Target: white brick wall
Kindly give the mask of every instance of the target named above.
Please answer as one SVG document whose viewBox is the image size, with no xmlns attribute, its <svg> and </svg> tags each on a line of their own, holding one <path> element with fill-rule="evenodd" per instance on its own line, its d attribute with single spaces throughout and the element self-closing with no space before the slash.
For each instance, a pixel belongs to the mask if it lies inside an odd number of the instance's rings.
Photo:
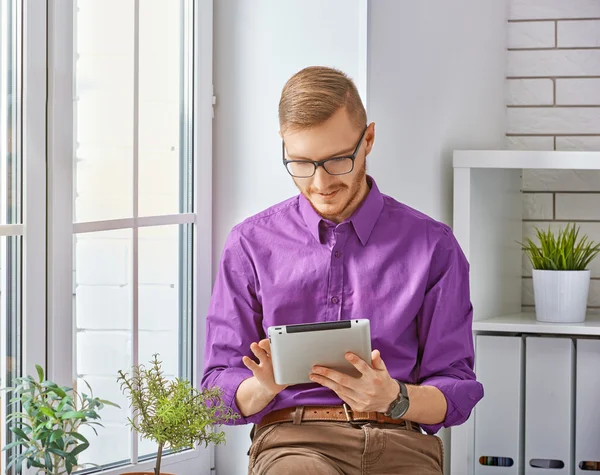
<svg viewBox="0 0 600 475">
<path fill-rule="evenodd" d="M 554 104 L 554 82 L 550 79 L 516 79 L 508 82 L 507 93 L 507 105 L 550 105 Z"/>
<path fill-rule="evenodd" d="M 600 136 L 575 137 L 577 136 L 572 137 L 566 136 L 562 137 L 556 137 L 556 150 L 563 150 L 600 151 Z M 513 139 L 516 137 L 512 137 Z"/>
<path fill-rule="evenodd" d="M 538 136 L 507 136 L 507 145 L 509 149 L 516 150 L 554 150 L 554 137 Z"/>
<path fill-rule="evenodd" d="M 508 24 L 508 48 L 550 48 L 555 46 L 555 22 L 517 22 Z"/>
<path fill-rule="evenodd" d="M 600 0 L 509 0 L 507 84 L 507 148 L 519 150 L 600 150 Z M 558 230 L 568 222 L 576 222 L 580 227 L 580 232 L 600 243 L 600 173 L 587 171 L 523 170 L 523 236 L 535 237 L 534 226 Z M 600 311 L 600 258 L 591 263 L 592 280 L 588 305 L 592 311 Z M 524 254 L 523 259 L 523 304 L 527 310 L 534 306 L 530 264 Z"/>
<path fill-rule="evenodd" d="M 557 47 L 600 47 L 600 20 L 587 20 L 585 21 L 565 21 L 557 22 Z"/>
<path fill-rule="evenodd" d="M 556 105 L 592 105 L 596 106 L 600 105 L 600 78 L 587 78 L 577 79 L 556 79 Z M 598 24 L 600 31 L 600 21 Z"/>
<path fill-rule="evenodd" d="M 509 3 L 509 19 L 517 20 L 521 20 L 582 18 L 600 18 L 600 3 L 596 0 L 511 0 Z"/>
<path fill-rule="evenodd" d="M 508 133 L 521 134 L 541 134 L 554 135 L 565 134 L 589 134 L 600 135 L 600 108 L 552 107 L 537 108 L 535 107 L 521 108 L 508 108 Z"/>
<path fill-rule="evenodd" d="M 508 53 L 508 60 L 507 69 L 509 77 L 535 77 L 588 76 L 600 76 L 600 50 L 585 49 L 579 50 L 551 49 L 545 50 L 542 49 L 538 50 L 510 50 Z"/>
</svg>

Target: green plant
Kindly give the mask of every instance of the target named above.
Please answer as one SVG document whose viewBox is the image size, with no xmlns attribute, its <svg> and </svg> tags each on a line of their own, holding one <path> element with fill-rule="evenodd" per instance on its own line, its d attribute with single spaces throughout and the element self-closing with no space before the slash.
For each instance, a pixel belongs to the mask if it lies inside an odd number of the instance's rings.
<svg viewBox="0 0 600 475">
<path fill-rule="evenodd" d="M 162 363 L 155 354 L 148 369 L 143 365 L 134 366 L 131 376 L 120 370 L 118 380 L 121 385 L 121 389 L 131 402 L 131 406 L 134 410 L 134 417 L 129 419 L 130 426 L 145 438 L 152 440 L 158 444 L 156 464 L 154 471 L 155 475 L 160 475 L 161 458 L 166 448 L 176 452 L 193 447 L 196 443 L 217 444 L 225 442 L 225 432 L 213 433 L 213 427 L 239 417 L 239 416 L 223 404 L 221 388 L 211 388 L 200 391 L 193 387 L 189 381 L 177 378 L 169 380 L 164 376 L 161 367 Z"/>
<path fill-rule="evenodd" d="M 535 228 L 540 245 L 539 247 L 529 238 L 526 239 L 526 244 L 519 242 L 523 247 L 534 269 L 545 270 L 585 270 L 589 264 L 596 256 L 600 250 L 600 244 L 590 241 L 585 235 L 578 239 L 579 232 L 579 228 L 574 225 L 567 224 L 565 228 L 559 231 L 557 236 L 551 232 L 549 228 L 545 231 Z"/>
<path fill-rule="evenodd" d="M 27 468 L 33 467 L 50 475 L 70 474 L 74 469 L 79 468 L 78 456 L 89 447 L 89 442 L 78 430 L 83 426 L 89 426 L 97 433 L 94 425 L 102 426 L 96 420 L 101 419 L 97 412 L 107 405 L 119 407 L 112 402 L 95 398 L 91 388 L 86 382 L 90 395 L 79 393 L 72 388 L 62 387 L 51 381 L 45 380 L 42 366 L 36 365 L 39 381 L 30 376 L 15 378 L 16 387 L 4 389 L 9 393 L 15 394 L 10 401 L 22 410 L 11 413 L 7 418 L 7 423 L 12 423 L 9 429 L 15 435 L 15 440 L 3 448 L 4 452 L 20 446 L 20 451 L 10 457 L 7 470 L 15 463 L 17 472 L 21 472 L 22 464 L 26 463 Z"/>
</svg>

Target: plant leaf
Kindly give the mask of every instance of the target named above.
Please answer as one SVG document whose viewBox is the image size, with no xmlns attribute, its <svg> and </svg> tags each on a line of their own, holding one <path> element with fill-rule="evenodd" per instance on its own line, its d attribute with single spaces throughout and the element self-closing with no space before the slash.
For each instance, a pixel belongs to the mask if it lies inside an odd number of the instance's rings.
<svg viewBox="0 0 600 475">
<path fill-rule="evenodd" d="M 7 451 L 19 445 L 23 444 L 23 442 L 19 440 L 12 442 L 9 444 L 8 444 L 2 448 L 2 451 Z"/>
<path fill-rule="evenodd" d="M 75 457 L 78 456 L 78 455 L 89 447 L 89 444 L 80 444 L 80 445 L 76 447 L 73 451 L 70 452 L 69 456 Z"/>
<path fill-rule="evenodd" d="M 49 452 L 45 452 L 44 456 L 45 462 L 45 466 L 48 474 L 53 472 L 53 463 L 51 455 Z"/>
<path fill-rule="evenodd" d="M 68 432 L 67 434 L 79 440 L 85 444 L 88 444 L 89 446 L 89 441 L 82 435 L 80 433 L 74 432 Z"/>
<path fill-rule="evenodd" d="M 41 407 L 40 408 L 40 412 L 41 412 L 45 415 L 52 418 L 55 418 L 55 414 L 53 410 L 48 407 L 43 406 Z"/>
<path fill-rule="evenodd" d="M 42 367 L 40 365 L 36 364 L 35 366 L 38 374 L 40 384 L 41 383 L 42 383 L 44 379 L 44 371 Z"/>
<path fill-rule="evenodd" d="M 67 457 L 67 453 L 59 449 L 52 447 L 48 447 L 46 450 L 49 452 L 59 456 L 63 458 L 65 458 Z"/>
<path fill-rule="evenodd" d="M 69 411 L 64 413 L 61 417 L 61 419 L 65 420 L 66 419 L 83 419 L 86 417 L 85 414 L 79 411 Z"/>
<path fill-rule="evenodd" d="M 45 465 L 44 465 L 36 460 L 34 457 L 31 456 L 27 458 L 28 464 L 28 468 L 31 466 L 37 467 L 38 468 L 45 469 Z"/>
<path fill-rule="evenodd" d="M 28 441 L 30 440 L 23 430 L 17 427 L 10 427 L 10 430 L 19 437 Z"/>
<path fill-rule="evenodd" d="M 51 435 L 49 441 L 50 443 L 54 442 L 63 437 L 65 433 L 64 432 L 63 430 L 57 429 L 59 430 L 54 430 Z"/>
<path fill-rule="evenodd" d="M 99 402 L 106 405 L 111 406 L 118 408 L 122 408 L 119 405 L 110 401 L 106 400 L 99 399 Z"/>
</svg>

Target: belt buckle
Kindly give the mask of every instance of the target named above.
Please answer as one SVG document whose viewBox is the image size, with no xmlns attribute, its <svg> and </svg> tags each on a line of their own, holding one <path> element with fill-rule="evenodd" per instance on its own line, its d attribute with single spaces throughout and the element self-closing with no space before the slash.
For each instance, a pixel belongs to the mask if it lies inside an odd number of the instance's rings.
<svg viewBox="0 0 600 475">
<path fill-rule="evenodd" d="M 347 421 L 348 422 L 352 423 L 353 421 L 351 417 L 350 413 L 352 413 L 352 409 L 345 403 L 342 404 L 345 414 Z"/>
</svg>

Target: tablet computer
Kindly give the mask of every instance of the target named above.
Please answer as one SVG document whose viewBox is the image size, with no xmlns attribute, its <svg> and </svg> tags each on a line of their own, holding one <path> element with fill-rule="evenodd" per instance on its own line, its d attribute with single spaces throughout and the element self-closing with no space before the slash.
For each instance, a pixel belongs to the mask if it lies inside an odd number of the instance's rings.
<svg viewBox="0 0 600 475">
<path fill-rule="evenodd" d="M 275 382 L 282 385 L 289 384 L 312 383 L 309 376 L 314 365 L 324 366 L 356 377 L 361 376 L 357 369 L 345 359 L 346 352 L 352 352 L 371 365 L 371 347 L 370 324 L 369 319 L 354 319 L 331 322 L 272 326 L 268 328 Z"/>
</svg>

